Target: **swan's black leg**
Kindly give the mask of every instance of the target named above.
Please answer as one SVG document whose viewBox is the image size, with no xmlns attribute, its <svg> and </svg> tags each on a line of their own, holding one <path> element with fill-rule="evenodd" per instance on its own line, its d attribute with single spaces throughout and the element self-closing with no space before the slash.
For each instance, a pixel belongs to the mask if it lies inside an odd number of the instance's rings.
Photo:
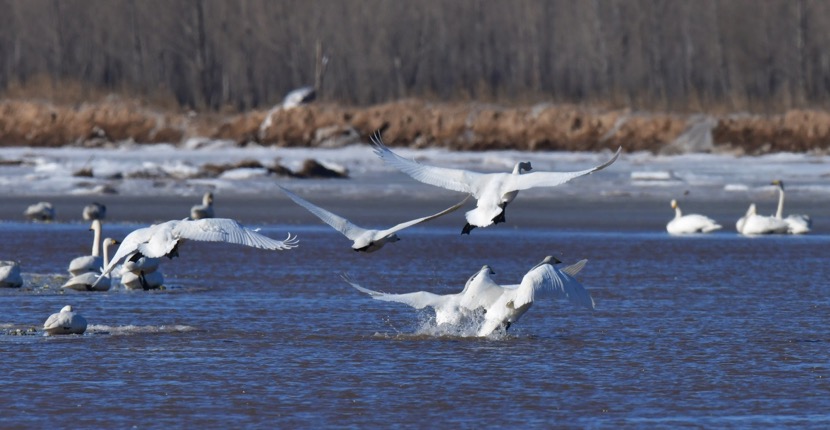
<svg viewBox="0 0 830 430">
<path fill-rule="evenodd" d="M 142 270 L 139 275 L 139 281 L 142 287 L 142 289 L 146 291 L 151 289 L 146 280 L 145 276 L 145 272 Z"/>
<path fill-rule="evenodd" d="M 469 235 L 470 233 L 476 226 L 466 223 L 462 230 L 461 234 L 463 235 L 465 234 Z"/>
</svg>

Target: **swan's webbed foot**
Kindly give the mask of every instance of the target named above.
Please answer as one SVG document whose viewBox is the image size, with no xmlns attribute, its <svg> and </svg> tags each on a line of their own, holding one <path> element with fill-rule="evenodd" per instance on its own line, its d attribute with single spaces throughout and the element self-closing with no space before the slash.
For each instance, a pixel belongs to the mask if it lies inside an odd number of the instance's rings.
<svg viewBox="0 0 830 430">
<path fill-rule="evenodd" d="M 494 224 L 502 223 L 506 222 L 505 213 L 507 204 L 503 204 L 505 205 L 501 205 L 502 211 L 495 217 L 492 220 Z"/>
<path fill-rule="evenodd" d="M 465 234 L 469 235 L 470 233 L 476 226 L 466 223 L 462 230 L 461 234 L 463 235 Z"/>
<path fill-rule="evenodd" d="M 179 254 L 178 249 L 179 243 L 177 242 L 174 246 L 172 250 L 166 254 L 167 257 L 172 260 L 175 257 L 179 257 Z"/>
</svg>

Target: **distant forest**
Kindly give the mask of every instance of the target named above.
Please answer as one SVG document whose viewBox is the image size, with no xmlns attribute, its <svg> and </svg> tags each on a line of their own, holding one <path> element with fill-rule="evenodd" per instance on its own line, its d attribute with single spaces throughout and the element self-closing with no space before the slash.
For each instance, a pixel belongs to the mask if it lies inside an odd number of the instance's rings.
<svg viewBox="0 0 830 430">
<path fill-rule="evenodd" d="M 79 95 L 111 92 L 148 98 L 163 97 L 180 106 L 199 110 L 262 109 L 278 103 L 289 90 L 318 82 L 321 101 L 353 105 L 369 105 L 405 98 L 445 101 L 478 101 L 511 104 L 544 102 L 596 104 L 602 106 L 675 111 L 735 111 L 774 112 L 792 108 L 830 108 L 830 0 L 508 0 L 399 0 L 0 0 L 0 94 L 11 96 L 47 89 L 57 98 L 75 85 Z M 327 60 L 322 82 L 317 77 L 323 58 Z"/>
</svg>

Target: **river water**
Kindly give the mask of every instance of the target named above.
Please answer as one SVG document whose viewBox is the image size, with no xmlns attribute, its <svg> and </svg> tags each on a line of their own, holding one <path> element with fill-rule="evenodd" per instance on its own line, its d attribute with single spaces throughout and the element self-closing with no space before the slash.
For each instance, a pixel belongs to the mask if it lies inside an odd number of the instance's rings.
<svg viewBox="0 0 830 430">
<path fill-rule="evenodd" d="M 87 252 L 91 234 L 81 222 L 32 224 L 15 221 L 0 223 L 6 254 L 22 262 L 25 287 L 0 290 L 0 348 L 5 364 L 0 380 L 4 402 L 2 428 L 89 427 L 124 428 L 198 427 L 341 428 L 606 427 L 827 428 L 830 424 L 830 283 L 828 209 L 814 217 L 823 226 L 808 236 L 739 237 L 728 219 L 723 230 L 706 236 L 670 237 L 663 228 L 671 213 L 664 200 L 656 217 L 648 204 L 599 208 L 586 204 L 561 217 L 533 216 L 533 222 L 523 222 L 533 204 L 511 206 L 507 223 L 460 236 L 461 213 L 401 232 L 401 240 L 371 255 L 351 251 L 349 241 L 282 198 L 283 222 L 251 221 L 265 234 L 282 240 L 289 231 L 300 236 L 299 249 L 273 252 L 220 244 L 185 243 L 179 258 L 161 263 L 168 289 L 159 291 L 128 291 L 118 286 L 105 293 L 61 292 L 68 261 Z M 467 278 L 484 264 L 492 265 L 496 282 L 515 285 L 528 270 L 550 253 L 568 264 L 588 257 L 588 264 L 578 277 L 597 303 L 593 312 L 560 301 L 538 301 L 506 335 L 479 340 L 436 330 L 429 311 L 375 300 L 349 287 L 339 276 L 344 272 L 367 288 L 394 293 L 424 290 L 445 294 L 461 291 Z M 91 323 L 85 335 L 46 337 L 38 330 L 47 317 L 69 303 Z M 389 224 L 440 209 L 445 202 L 391 216 L 376 202 L 369 226 Z M 147 223 L 119 221 L 105 224 L 105 235 L 119 238 Z M 741 214 L 744 202 L 720 211 Z M 613 212 L 627 218 L 616 224 L 606 218 Z"/>
</svg>

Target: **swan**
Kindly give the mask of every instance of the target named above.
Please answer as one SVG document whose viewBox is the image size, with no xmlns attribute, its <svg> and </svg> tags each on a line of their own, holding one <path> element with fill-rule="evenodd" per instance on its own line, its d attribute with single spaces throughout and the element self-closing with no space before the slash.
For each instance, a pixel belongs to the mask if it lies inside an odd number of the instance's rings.
<svg viewBox="0 0 830 430">
<path fill-rule="evenodd" d="M 41 221 L 53 221 L 55 217 L 55 210 L 52 204 L 48 202 L 40 202 L 35 204 L 28 206 L 24 212 L 24 216 L 32 220 Z"/>
<path fill-rule="evenodd" d="M 195 220 L 210 218 L 214 218 L 213 201 L 213 194 L 210 192 L 208 192 L 203 195 L 202 204 L 193 206 L 190 213 L 190 219 Z"/>
<path fill-rule="evenodd" d="M 787 233 L 788 229 L 788 225 L 782 220 L 772 217 L 757 215 L 755 203 L 751 203 L 745 215 L 736 222 L 736 230 L 743 235 L 755 235 L 770 234 Z"/>
<path fill-rule="evenodd" d="M 72 306 L 68 305 L 63 307 L 59 313 L 52 314 L 45 322 L 43 328 L 46 335 L 80 334 L 84 333 L 87 327 L 87 322 L 85 318 L 79 314 L 73 311 Z"/>
<path fill-rule="evenodd" d="M 121 275 L 121 282 L 125 288 L 132 290 L 147 290 L 158 289 L 162 287 L 164 283 L 164 279 L 163 274 L 159 271 L 155 271 L 147 273 L 142 271 L 136 272 L 124 270 Z"/>
<path fill-rule="evenodd" d="M 214 242 L 224 242 L 271 250 L 285 250 L 295 248 L 298 244 L 298 240 L 289 233 L 287 238 L 282 241 L 275 240 L 244 227 L 235 220 L 220 218 L 197 220 L 174 220 L 138 229 L 128 234 L 121 243 L 113 258 L 105 267 L 100 279 L 110 273 L 117 264 L 123 260 L 137 260 L 143 257 L 158 258 L 164 256 L 171 258 L 178 256 L 179 245 L 186 240 Z"/>
<path fill-rule="evenodd" d="M 671 200 L 671 206 L 675 211 L 675 217 L 665 226 L 669 234 L 675 234 L 708 233 L 722 228 L 723 227 L 710 218 L 699 214 L 689 214 L 684 216 L 676 200 Z"/>
<path fill-rule="evenodd" d="M 99 266 L 98 271 L 94 271 L 84 272 L 71 277 L 66 283 L 61 286 L 62 289 L 70 289 L 78 291 L 108 291 L 111 287 L 111 280 L 109 276 L 105 276 L 99 281 L 101 266 Z M 103 265 L 106 266 L 109 261 L 109 254 L 108 250 L 110 246 L 119 244 L 119 242 L 111 238 L 105 238 L 102 245 L 104 255 L 103 260 Z"/>
<path fill-rule="evenodd" d="M 473 316 L 476 309 L 482 308 L 498 299 L 501 294 L 500 287 L 489 276 L 494 273 L 489 265 L 485 265 L 471 276 L 460 293 L 441 295 L 425 291 L 400 294 L 390 294 L 367 289 L 352 281 L 348 275 L 340 275 L 344 280 L 354 288 L 369 295 L 376 300 L 402 303 L 417 309 L 429 307 L 435 311 L 436 324 L 441 325 L 447 324 L 456 325 L 468 318 Z"/>
<path fill-rule="evenodd" d="M 97 202 L 94 202 L 90 204 L 85 206 L 83 210 L 82 215 L 83 219 L 88 221 L 95 220 L 100 220 L 106 218 L 106 206 Z"/>
<path fill-rule="evenodd" d="M 97 272 L 104 264 L 103 260 L 100 255 L 102 227 L 102 222 L 98 219 L 92 220 L 92 222 L 89 230 L 94 232 L 91 255 L 77 257 L 70 262 L 68 270 L 72 276 L 77 276 L 87 272 Z"/>
<path fill-rule="evenodd" d="M 779 192 L 779 201 L 775 218 L 782 220 L 788 225 L 788 233 L 793 234 L 804 234 L 810 232 L 812 224 L 811 219 L 808 215 L 798 214 L 792 214 L 784 218 L 783 215 L 783 210 L 785 194 L 783 181 L 779 180 L 775 180 L 770 184 L 778 186 Z"/>
<path fill-rule="evenodd" d="M 352 250 L 366 252 L 374 252 L 380 249 L 386 244 L 400 240 L 396 232 L 416 224 L 436 218 L 457 210 L 468 200 L 469 196 L 462 201 L 447 209 L 432 215 L 404 222 L 385 230 L 375 230 L 359 227 L 346 219 L 317 206 L 301 198 L 292 192 L 278 185 L 281 190 L 292 200 L 353 241 Z"/>
<path fill-rule="evenodd" d="M 477 336 L 485 337 L 502 327 L 506 330 L 514 323 L 529 309 L 537 295 L 545 295 L 568 299 L 572 302 L 589 309 L 594 309 L 594 302 L 590 295 L 574 277 L 586 264 L 588 260 L 582 260 L 575 264 L 561 269 L 556 269 L 554 265 L 562 262 L 553 257 L 549 256 L 524 275 L 521 284 L 500 286 L 494 282 L 490 276 L 493 272 L 489 266 L 485 265 L 468 280 L 462 292 L 455 294 L 440 295 L 424 291 L 401 294 L 389 294 L 367 289 L 354 282 L 345 274 L 342 278 L 354 288 L 378 300 L 403 303 L 418 309 L 429 307 L 433 308 L 436 314 L 436 324 L 457 324 L 468 318 L 474 318 L 479 315 L 476 311 L 483 310 L 484 319 L 477 331 Z"/>
<path fill-rule="evenodd" d="M 389 164 L 418 181 L 450 190 L 472 194 L 477 200 L 477 207 L 466 213 L 467 223 L 462 230 L 462 234 L 469 234 L 472 229 L 505 222 L 505 208 L 517 195 L 519 191 L 536 187 L 554 187 L 565 183 L 575 178 L 589 174 L 607 167 L 616 161 L 620 154 L 620 147 L 610 160 L 600 165 L 586 170 L 571 172 L 542 172 L 526 173 L 532 169 L 531 162 L 518 162 L 511 173 L 493 173 L 487 174 L 457 169 L 428 166 L 400 156 L 390 150 L 383 142 L 378 130 L 370 138 L 375 154 Z"/>
<path fill-rule="evenodd" d="M 14 261 L 0 261 L 0 288 L 18 288 L 22 286 L 23 282 L 20 269 L 20 265 Z"/>
<path fill-rule="evenodd" d="M 588 263 L 585 259 L 559 270 L 553 266 L 561 262 L 552 256 L 548 256 L 542 261 L 525 274 L 519 285 L 508 285 L 502 286 L 503 292 L 497 300 L 485 308 L 484 321 L 477 334 L 480 338 L 489 335 L 501 327 L 506 331 L 514 323 L 530 308 L 537 297 L 551 296 L 555 298 L 565 298 L 575 304 L 590 310 L 594 310 L 595 304 L 590 294 L 575 278 L 576 274 Z"/>
</svg>

